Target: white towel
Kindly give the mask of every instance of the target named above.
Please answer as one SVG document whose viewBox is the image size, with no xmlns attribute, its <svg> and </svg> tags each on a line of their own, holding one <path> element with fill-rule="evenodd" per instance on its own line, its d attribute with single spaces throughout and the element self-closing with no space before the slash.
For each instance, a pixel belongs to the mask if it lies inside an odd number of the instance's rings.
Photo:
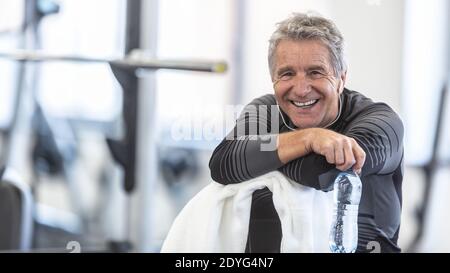
<svg viewBox="0 0 450 273">
<path fill-rule="evenodd" d="M 230 252 L 235 253 L 244 252 L 248 233 L 252 195 L 254 191 L 266 187 L 273 193 L 274 206 L 280 218 L 282 230 L 281 252 L 329 252 L 328 240 L 332 214 L 332 198 L 331 193 L 326 193 L 304 186 L 292 181 L 279 172 L 275 171 L 245 182 L 225 186 L 215 182 L 210 183 L 188 202 L 176 218 L 163 244 L 161 252 L 224 253 Z"/>
</svg>

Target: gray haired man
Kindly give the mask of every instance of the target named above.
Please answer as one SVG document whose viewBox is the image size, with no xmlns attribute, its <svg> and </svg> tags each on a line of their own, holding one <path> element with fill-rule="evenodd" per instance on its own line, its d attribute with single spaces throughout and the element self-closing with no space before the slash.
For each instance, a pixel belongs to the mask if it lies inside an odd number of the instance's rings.
<svg viewBox="0 0 450 273">
<path fill-rule="evenodd" d="M 338 172 L 351 168 L 360 175 L 363 185 L 358 218 L 358 252 L 368 251 L 369 242 L 375 241 L 380 244 L 382 252 L 400 252 L 397 242 L 399 233 L 402 194 L 401 189 L 403 174 L 403 126 L 399 117 L 387 104 L 373 101 L 360 93 L 345 88 L 347 69 L 344 59 L 344 43 L 342 35 L 333 22 L 318 15 L 296 13 L 279 23 L 270 40 L 268 59 L 274 93 L 257 98 L 248 104 L 237 121 L 236 126 L 214 151 L 209 164 L 212 178 L 222 184 L 239 183 L 272 171 L 278 170 L 291 179 L 303 185 L 325 191 L 332 190 L 332 183 Z M 271 192 L 267 188 L 253 192 L 253 196 L 247 252 L 279 252 L 281 239 L 281 224 L 273 205 Z M 276 144 L 275 149 L 261 149 L 268 141 Z M 240 130 L 240 128 L 256 128 L 256 130 Z"/>
</svg>

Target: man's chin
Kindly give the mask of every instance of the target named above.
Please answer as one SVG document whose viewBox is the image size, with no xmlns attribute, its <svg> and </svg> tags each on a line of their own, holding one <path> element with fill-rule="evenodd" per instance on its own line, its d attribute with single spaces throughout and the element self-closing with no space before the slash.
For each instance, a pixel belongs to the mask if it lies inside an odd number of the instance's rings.
<svg viewBox="0 0 450 273">
<path fill-rule="evenodd" d="M 303 122 L 305 121 L 298 122 L 294 122 L 296 121 L 293 122 L 296 127 L 300 129 L 305 129 L 309 128 L 318 127 L 318 125 L 316 123 L 312 122 Z"/>
<path fill-rule="evenodd" d="M 312 113 L 309 115 L 301 115 L 301 116 L 294 112 L 294 114 L 291 110 L 288 115 L 288 116 L 292 122 L 297 128 L 302 129 L 317 127 L 320 125 L 320 121 L 319 121 L 314 117 Z"/>
<path fill-rule="evenodd" d="M 319 126 L 320 122 L 317 121 L 312 115 L 313 114 L 309 115 L 299 116 L 298 114 L 296 115 L 291 113 L 291 115 L 288 115 L 290 118 L 292 122 L 297 128 L 302 129 L 317 127 Z M 292 116 L 295 116 L 295 118 L 292 118 Z"/>
</svg>

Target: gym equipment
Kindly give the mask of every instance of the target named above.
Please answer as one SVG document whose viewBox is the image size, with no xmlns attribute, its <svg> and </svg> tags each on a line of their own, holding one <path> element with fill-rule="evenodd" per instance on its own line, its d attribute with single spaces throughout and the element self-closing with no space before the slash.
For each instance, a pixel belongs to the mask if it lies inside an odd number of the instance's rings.
<svg viewBox="0 0 450 273">
<path fill-rule="evenodd" d="M 30 250 L 31 245 L 33 224 L 32 219 L 32 210 L 33 198 L 29 186 L 21 180 L 19 175 L 11 168 L 1 167 L 0 172 L 0 250 L 15 250 L 26 251 Z"/>
<path fill-rule="evenodd" d="M 23 72 L 27 63 L 52 62 L 101 63 L 108 64 L 123 90 L 123 110 L 122 114 L 125 134 L 121 140 L 106 139 L 108 146 L 115 161 L 123 167 L 124 173 L 124 190 L 129 196 L 135 188 L 136 180 L 137 149 L 139 104 L 138 77 L 135 71 L 142 70 L 150 70 L 167 69 L 219 73 L 223 73 L 228 69 L 225 62 L 192 61 L 162 60 L 146 57 L 145 52 L 137 50 L 140 46 L 141 0 L 127 0 L 127 15 L 125 56 L 116 58 L 98 58 L 87 56 L 65 55 L 58 55 L 36 50 L 18 50 L 6 52 L 0 52 L 0 58 L 18 61 L 22 70 L 19 74 L 19 81 L 18 91 L 22 90 Z M 42 16 L 36 16 L 41 12 L 34 12 L 33 16 L 27 15 L 26 17 L 34 18 L 24 25 L 31 27 L 35 35 L 35 49 L 38 42 L 37 29 Z M 109 244 L 113 251 L 125 252 L 131 249 L 130 241 L 113 241 Z M 47 151 L 37 153 L 42 158 L 59 158 L 58 153 Z M 152 153 L 156 152 L 156 144 L 148 144 L 152 149 Z M 34 11 L 40 0 L 33 0 Z M 50 8 L 53 13 L 59 9 Z M 154 179 L 152 175 L 146 179 Z M 132 222 L 129 217 L 127 223 Z M 60 169 L 57 165 L 55 169 Z M 153 168 L 150 172 L 154 173 Z"/>
<path fill-rule="evenodd" d="M 123 58 L 97 58 L 88 56 L 68 55 L 62 55 L 46 53 L 41 51 L 37 51 L 15 50 L 16 51 L 4 52 L 0 52 L 0 58 L 4 58 L 21 62 L 70 62 L 93 63 L 108 63 L 113 66 L 128 69 L 144 69 L 155 70 L 160 69 L 183 70 L 205 72 L 223 73 L 227 70 L 227 66 L 225 62 L 191 61 L 169 60 L 162 60 L 147 58 L 144 51 L 134 50 L 128 55 Z"/>
<path fill-rule="evenodd" d="M 448 85 L 444 84 L 441 91 L 439 101 L 439 105 L 433 142 L 432 154 L 430 159 L 425 164 L 417 166 L 411 166 L 421 170 L 424 174 L 424 189 L 421 202 L 418 206 L 415 212 L 416 221 L 418 226 L 412 241 L 407 248 L 407 252 L 416 252 L 417 248 L 423 237 L 425 230 L 425 221 L 428 214 L 428 208 L 431 201 L 431 191 L 435 175 L 438 169 L 443 167 L 450 166 L 450 162 L 442 162 L 438 154 L 442 131 L 444 119 L 445 104 L 447 101 Z"/>
</svg>

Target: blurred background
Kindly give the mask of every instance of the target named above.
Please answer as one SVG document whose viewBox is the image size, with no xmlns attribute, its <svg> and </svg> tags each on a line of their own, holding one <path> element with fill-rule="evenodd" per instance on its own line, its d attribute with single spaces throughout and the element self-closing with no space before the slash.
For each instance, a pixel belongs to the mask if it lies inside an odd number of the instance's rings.
<svg viewBox="0 0 450 273">
<path fill-rule="evenodd" d="M 315 11 L 333 20 L 344 35 L 349 68 L 346 88 L 358 91 L 375 100 L 387 102 L 402 117 L 405 127 L 405 175 L 403 183 L 403 212 L 399 244 L 405 252 L 450 252 L 450 221 L 447 216 L 450 208 L 450 99 L 446 96 L 450 75 L 450 3 L 445 0 L 280 0 L 276 1 L 236 0 L 0 0 L 0 162 L 1 170 L 0 195 L 0 251 L 34 251 L 38 252 L 105 251 L 158 252 L 172 222 L 185 203 L 211 180 L 207 163 L 212 151 L 225 135 L 234 117 L 224 114 L 230 105 L 241 106 L 258 96 L 273 92 L 267 65 L 268 40 L 277 23 L 296 11 Z M 67 56 L 57 61 L 32 62 L 32 56 L 20 54 L 18 50 L 37 51 L 56 56 Z M 125 58 L 148 60 L 151 67 L 127 63 L 118 65 Z"/>
</svg>

